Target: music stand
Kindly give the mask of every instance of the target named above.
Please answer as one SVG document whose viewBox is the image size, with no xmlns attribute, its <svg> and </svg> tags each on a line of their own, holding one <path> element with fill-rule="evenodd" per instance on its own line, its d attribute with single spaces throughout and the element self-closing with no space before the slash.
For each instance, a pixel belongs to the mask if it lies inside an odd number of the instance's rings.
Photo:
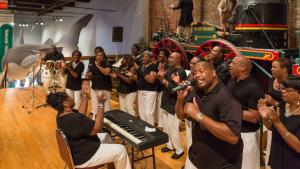
<svg viewBox="0 0 300 169">
<path fill-rule="evenodd" d="M 35 81 L 41 69 L 41 57 L 39 57 L 39 61 L 33 65 L 32 72 L 32 94 L 30 98 L 26 101 L 25 102 L 22 107 L 22 108 L 26 109 L 30 109 L 28 110 L 28 114 L 30 114 L 32 112 L 33 108 L 38 108 L 39 106 L 34 105 L 38 103 L 42 103 L 44 102 L 39 99 L 39 98 L 35 96 Z M 40 66 L 37 68 L 39 68 L 38 72 L 37 72 L 35 76 L 35 74 L 36 66 Z"/>
</svg>

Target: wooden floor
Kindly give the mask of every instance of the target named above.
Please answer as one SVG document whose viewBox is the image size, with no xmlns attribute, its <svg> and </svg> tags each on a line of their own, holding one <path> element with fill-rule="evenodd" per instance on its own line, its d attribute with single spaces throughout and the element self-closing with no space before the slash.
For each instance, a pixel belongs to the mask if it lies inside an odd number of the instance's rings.
<svg viewBox="0 0 300 169">
<path fill-rule="evenodd" d="M 0 92 L 0 169 L 16 169 L 20 168 L 25 169 L 64 169 L 64 164 L 59 155 L 58 148 L 56 142 L 55 136 L 56 122 L 55 124 L 56 112 L 52 109 L 43 107 L 38 109 L 34 109 L 29 115 L 26 109 L 22 108 L 23 104 L 32 96 L 32 89 L 1 89 Z M 155 148 L 157 169 L 180 169 L 184 163 L 186 155 L 177 160 L 170 159 L 171 153 L 161 153 L 160 150 L 161 146 Z M 136 168 L 143 168 L 152 169 L 152 160 L 146 160 L 138 163 Z M 45 92 L 40 88 L 35 88 L 35 94 L 41 101 L 45 101 Z M 184 146 L 185 144 L 185 133 L 181 131 L 181 136 Z M 118 104 L 112 100 L 112 106 L 116 108 Z"/>
</svg>

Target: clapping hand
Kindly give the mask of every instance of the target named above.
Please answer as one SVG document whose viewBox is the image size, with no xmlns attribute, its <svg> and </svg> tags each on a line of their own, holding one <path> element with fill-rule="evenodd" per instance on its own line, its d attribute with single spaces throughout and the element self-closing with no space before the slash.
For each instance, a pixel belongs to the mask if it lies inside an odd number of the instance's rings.
<svg viewBox="0 0 300 169">
<path fill-rule="evenodd" d="M 157 79 L 162 80 L 164 79 L 166 73 L 164 69 L 160 69 L 157 74 Z"/>
<path fill-rule="evenodd" d="M 107 97 L 105 93 L 99 93 L 97 94 L 98 102 L 99 103 L 105 103 L 105 102 L 107 99 Z"/>
<path fill-rule="evenodd" d="M 64 60 L 61 60 L 61 66 L 62 68 L 66 68 L 67 66 L 67 65 Z"/>
<path fill-rule="evenodd" d="M 89 90 L 90 92 L 89 88 L 90 86 L 88 81 L 84 80 L 82 83 L 82 94 L 85 95 L 89 95 Z"/>
<path fill-rule="evenodd" d="M 179 84 L 181 80 L 179 75 L 178 72 L 176 72 L 171 75 L 171 79 L 176 83 L 174 84 Z"/>
<path fill-rule="evenodd" d="M 279 111 L 274 109 L 273 107 L 269 110 L 268 115 L 268 117 L 273 124 L 275 124 L 279 122 L 280 122 L 279 113 Z"/>
<path fill-rule="evenodd" d="M 258 110 L 262 118 L 265 119 L 267 118 L 269 111 L 269 109 L 266 104 L 266 99 L 262 99 L 258 100 Z"/>
</svg>

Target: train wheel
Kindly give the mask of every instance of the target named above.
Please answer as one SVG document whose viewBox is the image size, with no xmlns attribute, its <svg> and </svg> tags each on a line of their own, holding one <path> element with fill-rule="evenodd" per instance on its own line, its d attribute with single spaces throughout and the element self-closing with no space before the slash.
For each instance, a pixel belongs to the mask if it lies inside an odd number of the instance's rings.
<svg viewBox="0 0 300 169">
<path fill-rule="evenodd" d="M 187 54 L 185 50 L 181 44 L 175 40 L 170 38 L 165 38 L 161 40 L 161 41 L 154 45 L 154 47 L 152 51 L 154 56 L 157 57 L 159 54 L 160 49 L 165 48 L 169 50 L 171 54 L 171 52 L 177 52 L 181 53 L 182 57 L 181 62 L 182 67 L 184 68 L 188 68 L 188 59 Z"/>
<path fill-rule="evenodd" d="M 210 54 L 213 47 L 216 46 L 220 46 L 224 48 L 225 52 L 225 56 L 224 60 L 228 60 L 226 59 L 237 56 L 241 54 L 237 48 L 231 43 L 228 41 L 221 39 L 212 39 L 214 40 L 209 40 L 205 42 L 199 46 L 194 54 L 194 56 L 200 56 L 200 55 L 205 58 Z"/>
</svg>

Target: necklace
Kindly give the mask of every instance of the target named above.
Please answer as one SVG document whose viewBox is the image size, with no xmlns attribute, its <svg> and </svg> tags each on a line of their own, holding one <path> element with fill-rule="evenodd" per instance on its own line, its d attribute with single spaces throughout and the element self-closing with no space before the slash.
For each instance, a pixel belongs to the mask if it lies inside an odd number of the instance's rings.
<svg viewBox="0 0 300 169">
<path fill-rule="evenodd" d="M 297 113 L 300 109 L 300 107 L 298 107 L 292 111 L 290 111 L 290 104 L 287 103 L 285 106 L 285 117 L 289 117 L 293 115 L 297 114 Z"/>
</svg>

